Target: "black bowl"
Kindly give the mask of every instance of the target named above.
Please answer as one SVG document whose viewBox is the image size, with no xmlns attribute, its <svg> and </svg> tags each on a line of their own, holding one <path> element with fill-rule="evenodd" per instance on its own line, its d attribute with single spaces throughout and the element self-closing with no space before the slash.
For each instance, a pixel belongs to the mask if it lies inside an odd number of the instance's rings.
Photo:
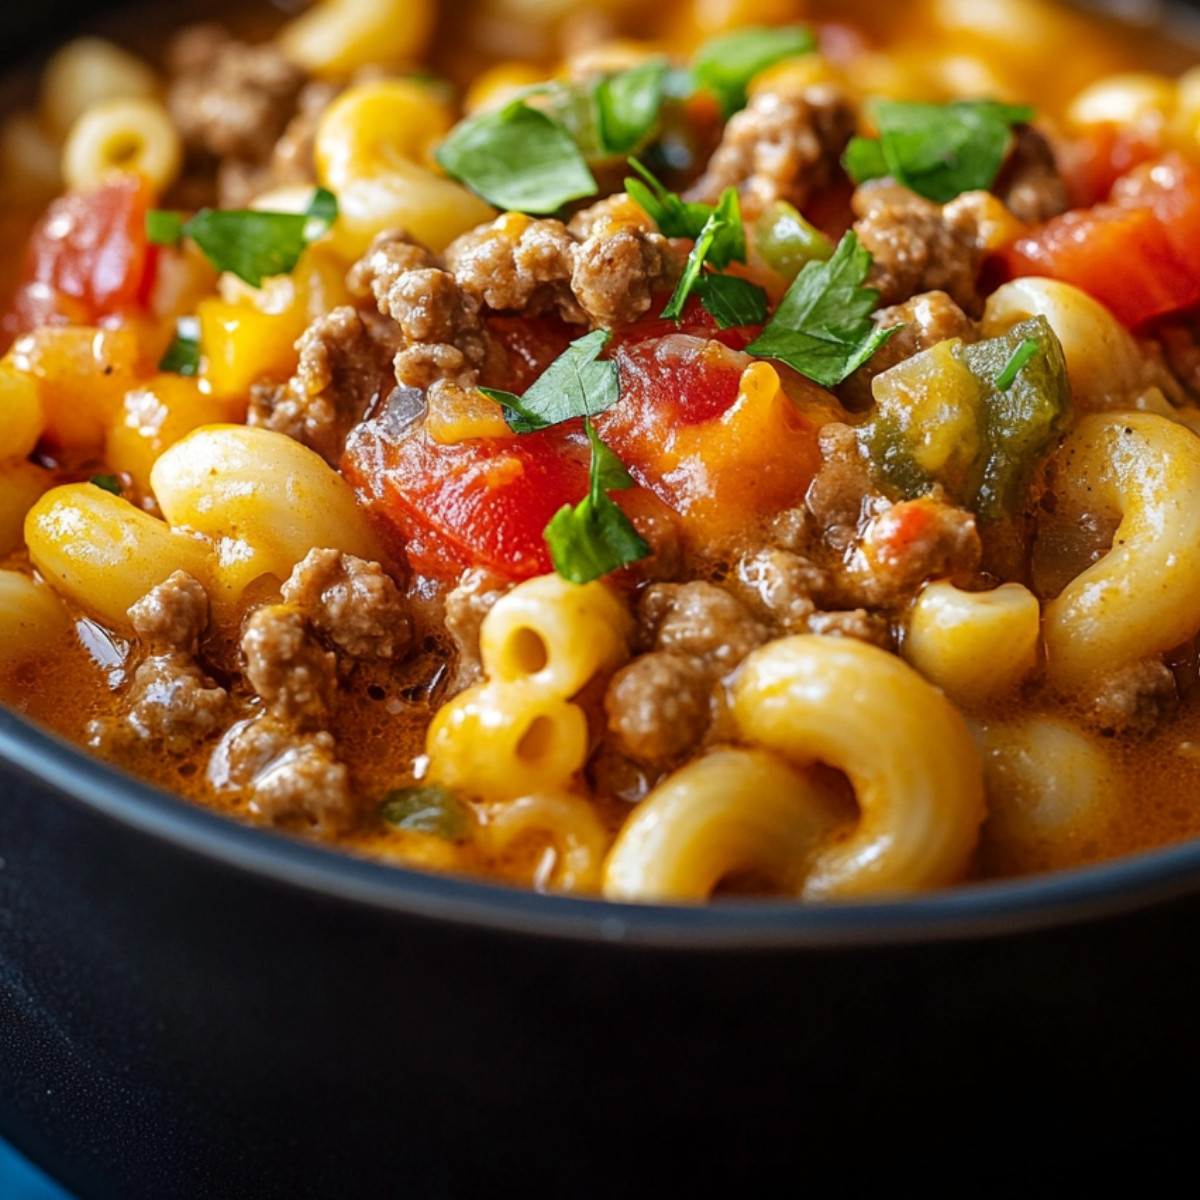
<svg viewBox="0 0 1200 1200">
<path fill-rule="evenodd" d="M 1193 842 L 1094 868 L 882 905 L 718 904 L 701 908 L 635 907 L 551 897 L 362 862 L 222 820 L 111 770 L 11 715 L 0 711 L 0 1133 L 91 1200 L 178 1197 L 634 1197 L 851 1187 L 903 1181 L 957 1193 L 1044 1192 L 1043 1156 L 1083 1177 L 1105 1180 L 1122 1157 L 1149 1171 L 1191 1139 L 1196 1106 L 1187 1098 L 1200 1063 L 1200 843 Z M 47 26 L 65 7 L 46 4 L 36 15 Z"/>
</svg>

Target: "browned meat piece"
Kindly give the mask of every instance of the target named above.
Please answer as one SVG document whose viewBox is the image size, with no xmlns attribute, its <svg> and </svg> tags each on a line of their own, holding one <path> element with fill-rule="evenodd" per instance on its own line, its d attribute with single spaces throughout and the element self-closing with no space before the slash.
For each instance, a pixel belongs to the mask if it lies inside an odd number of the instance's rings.
<svg viewBox="0 0 1200 1200">
<path fill-rule="evenodd" d="M 710 720 L 711 676 L 705 667 L 688 658 L 666 652 L 654 652 L 638 657 L 617 672 L 609 683 L 604 702 L 609 729 L 622 753 L 638 761 L 650 763 L 679 758 L 693 750 L 704 736 Z"/>
<path fill-rule="evenodd" d="M 136 632 L 154 648 L 169 648 L 195 655 L 200 635 L 208 624 L 209 602 L 204 586 L 184 571 L 175 571 L 167 580 L 155 587 L 129 609 L 129 616 Z"/>
<path fill-rule="evenodd" d="M 461 388 L 473 388 L 481 370 L 491 370 L 500 351 L 488 334 L 480 316 L 480 301 L 438 265 L 436 257 L 401 230 L 378 235 L 366 255 L 350 270 L 347 281 L 352 293 L 363 299 L 374 298 L 380 312 L 395 321 L 403 345 L 394 358 L 395 376 L 400 385 L 428 390 L 441 382 Z"/>
<path fill-rule="evenodd" d="M 312 635 L 305 615 L 287 605 L 270 605 L 255 610 L 248 619 L 241 641 L 246 677 L 257 694 L 265 701 L 272 717 L 300 728 L 316 729 L 325 724 L 332 706 L 337 684 L 335 655 L 324 650 Z"/>
<path fill-rule="evenodd" d="M 632 223 L 598 228 L 581 244 L 559 220 L 525 220 L 509 215 L 456 239 L 446 250 L 446 265 L 464 291 L 489 309 L 534 315 L 556 309 L 569 322 L 610 328 L 632 322 L 649 309 L 652 292 L 674 278 L 678 271 L 665 239 Z"/>
<path fill-rule="evenodd" d="M 253 46 L 230 39 L 222 41 L 210 30 L 194 33 L 174 50 L 174 64 L 183 68 L 170 83 L 167 99 L 170 111 L 187 146 L 215 155 L 253 162 L 266 162 L 295 111 L 296 100 L 306 78 L 303 70 L 283 57 L 271 43 Z"/>
<path fill-rule="evenodd" d="M 787 634 L 807 631 L 809 619 L 816 609 L 816 598 L 828 587 L 828 579 L 824 571 L 805 557 L 785 549 L 769 547 L 742 556 L 736 564 L 731 583 L 740 598 L 761 618 Z"/>
<path fill-rule="evenodd" d="M 1143 659 L 1108 674 L 1097 689 L 1093 701 L 1092 715 L 1104 730 L 1150 733 L 1179 702 L 1175 675 L 1158 659 Z"/>
<path fill-rule="evenodd" d="M 96 748 L 137 739 L 160 742 L 167 751 L 184 752 L 219 728 L 228 708 L 228 693 L 205 674 L 195 660 L 199 639 L 208 622 L 208 596 L 201 584 L 185 572 L 177 571 L 132 606 L 128 613 L 136 631 L 148 644 L 150 653 L 137 667 L 125 698 L 125 712 L 123 721 L 96 720 L 89 727 L 89 744 Z"/>
<path fill-rule="evenodd" d="M 948 579 L 967 583 L 982 558 L 982 547 L 973 513 L 929 497 L 895 504 L 872 519 L 863 534 L 861 544 L 850 566 L 856 592 L 871 607 L 898 609 L 907 603 L 921 584 L 930 579 Z"/>
<path fill-rule="evenodd" d="M 744 216 L 751 220 L 779 199 L 799 207 L 835 178 L 840 158 L 856 127 L 856 112 L 849 98 L 836 87 L 821 84 L 799 92 L 758 91 L 744 109 L 731 118 L 705 172 L 689 194 L 688 198 L 714 204 L 728 186 L 738 187 Z"/>
<path fill-rule="evenodd" d="M 456 587 L 447 594 L 445 602 L 445 628 L 452 638 L 458 651 L 458 660 L 454 691 L 461 690 L 482 678 L 482 667 L 480 657 L 480 628 L 484 618 L 498 599 L 512 587 L 511 583 L 481 568 L 471 568 L 464 573 Z"/>
<path fill-rule="evenodd" d="M 1052 147 L 1044 135 L 1030 125 L 1017 125 L 1013 131 L 1013 143 L 999 174 L 990 190 L 1000 198 L 1015 216 L 1030 223 L 1043 222 L 1066 211 L 1068 207 L 1066 187 L 1057 165 Z"/>
<path fill-rule="evenodd" d="M 851 638 L 873 644 L 885 649 L 893 649 L 890 628 L 886 619 L 860 608 L 846 611 L 832 611 L 813 613 L 808 622 L 808 632 L 823 636 Z"/>
<path fill-rule="evenodd" d="M 585 324 L 586 318 L 571 293 L 569 285 L 574 264 L 576 240 L 560 221 L 552 219 L 532 220 L 506 215 L 490 224 L 464 234 L 451 243 L 445 254 L 446 265 L 461 288 L 481 305 L 496 311 L 510 311 L 533 315 L 557 308 L 566 321 Z"/>
<path fill-rule="evenodd" d="M 160 742 L 167 751 L 185 752 L 218 730 L 226 717 L 229 699 L 225 689 L 217 685 L 201 670 L 190 654 L 176 651 L 150 656 L 137 667 L 127 697 L 126 729 L 118 733 L 114 728 L 105 735 L 97 722 L 91 732 L 98 736 L 90 743 L 100 747 L 111 736 L 127 737 L 129 732 L 144 740 Z"/>
<path fill-rule="evenodd" d="M 390 660 L 405 655 L 412 643 L 412 619 L 403 595 L 379 564 L 331 549 L 313 549 L 293 570 L 282 591 L 284 601 L 301 611 L 320 635 L 353 658 Z"/>
<path fill-rule="evenodd" d="M 322 834 L 335 833 L 346 824 L 354 806 L 347 766 L 336 760 L 334 738 L 326 731 L 300 733 L 287 722 L 266 714 L 235 726 L 224 739 L 213 762 L 218 765 L 217 785 L 245 789 L 249 798 L 249 811 L 269 823 L 286 826 L 306 826 Z"/>
<path fill-rule="evenodd" d="M 640 618 L 647 631 L 653 631 L 655 649 L 690 660 L 706 671 L 719 676 L 731 671 L 757 646 L 767 639 L 767 631 L 735 597 L 721 587 L 702 581 L 680 584 L 656 584 L 647 589 L 640 604 Z"/>
<path fill-rule="evenodd" d="M 829 423 L 822 428 L 819 435 L 822 465 L 811 483 L 806 496 L 806 504 L 813 517 L 815 538 L 837 551 L 844 551 L 857 535 L 859 524 L 876 508 L 885 502 L 875 485 L 869 465 L 853 428 L 842 423 Z"/>
<path fill-rule="evenodd" d="M 300 357 L 296 373 L 285 386 L 259 384 L 253 389 L 247 423 L 285 433 L 317 451 L 332 466 L 340 460 L 348 433 L 364 416 L 389 379 L 390 360 L 397 347 L 380 321 L 370 323 L 353 307 L 343 305 L 314 320 L 298 342 Z"/>
<path fill-rule="evenodd" d="M 854 227 L 863 246 L 874 256 L 868 283 L 879 290 L 882 305 L 900 304 L 920 293 L 943 290 L 968 314 L 977 315 L 983 310 L 976 283 L 981 263 L 977 225 L 970 211 L 961 206 L 949 211 L 886 179 L 862 184 L 856 191 L 852 205 L 857 218 Z"/>
<path fill-rule="evenodd" d="M 570 283 L 571 289 L 580 306 L 595 325 L 608 329 L 630 324 L 649 310 L 654 290 L 665 285 L 673 276 L 672 257 L 666 252 L 667 243 L 660 235 L 631 227 L 625 227 L 612 232 L 598 232 L 577 247 Z"/>
<path fill-rule="evenodd" d="M 631 227 L 646 232 L 653 232 L 653 223 L 640 207 L 623 191 L 603 198 L 573 214 L 567 224 L 568 231 L 578 240 L 582 242 L 599 233 L 605 233 L 621 227 Z"/>
<path fill-rule="evenodd" d="M 978 325 L 966 315 L 958 304 L 943 291 L 933 291 L 914 296 L 900 304 L 878 310 L 873 319 L 879 328 L 901 327 L 872 357 L 866 364 L 850 376 L 837 390 L 839 398 L 851 411 L 866 411 L 873 402 L 871 383 L 878 374 L 947 339 L 959 338 L 966 342 L 975 342 L 980 338 Z"/>
</svg>

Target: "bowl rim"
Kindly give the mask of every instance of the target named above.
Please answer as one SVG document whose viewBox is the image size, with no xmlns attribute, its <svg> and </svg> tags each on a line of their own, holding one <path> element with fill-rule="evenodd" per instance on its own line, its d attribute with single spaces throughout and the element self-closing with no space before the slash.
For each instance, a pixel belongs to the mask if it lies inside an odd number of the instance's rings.
<svg viewBox="0 0 1200 1200">
<path fill-rule="evenodd" d="M 700 905 L 641 905 L 536 892 L 459 875 L 431 873 L 371 860 L 237 821 L 180 798 L 121 771 L 9 710 L 0 709 L 0 764 L 50 788 L 73 805 L 213 863 L 317 896 L 382 913 L 511 934 L 682 951 L 741 950 L 794 950 L 907 945 L 1028 933 L 1138 910 L 1200 891 L 1200 837 L 1094 865 L 996 882 L 970 883 L 944 891 L 891 900 L 808 904 L 786 901 L 723 901 Z"/>
</svg>

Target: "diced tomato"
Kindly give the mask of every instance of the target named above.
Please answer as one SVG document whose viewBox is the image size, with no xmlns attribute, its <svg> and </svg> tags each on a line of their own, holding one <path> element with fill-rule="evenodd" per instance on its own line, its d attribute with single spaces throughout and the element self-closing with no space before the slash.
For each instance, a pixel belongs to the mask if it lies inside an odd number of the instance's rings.
<svg viewBox="0 0 1200 1200">
<path fill-rule="evenodd" d="M 1107 200 L 1115 182 L 1134 168 L 1158 157 L 1163 149 L 1158 142 L 1148 140 L 1137 132 L 1117 125 L 1099 125 L 1088 130 L 1085 136 L 1065 145 L 1057 157 L 1071 208 L 1086 208 Z"/>
<path fill-rule="evenodd" d="M 494 340 L 504 349 L 505 373 L 503 378 L 485 378 L 480 381 L 482 385 L 522 395 L 548 365 L 566 349 L 570 342 L 584 335 L 586 328 L 568 323 L 556 317 L 490 316 L 486 322 Z"/>
<path fill-rule="evenodd" d="M 686 301 L 681 318 L 677 321 L 658 316 L 669 300 L 669 294 L 663 293 L 655 296 L 648 313 L 635 322 L 615 332 L 609 351 L 614 354 L 619 347 L 635 345 L 674 334 L 684 334 L 717 342 L 735 350 L 742 350 L 759 335 L 762 326 L 743 326 L 721 329 L 714 318 L 703 306 L 698 297 L 693 295 Z"/>
<path fill-rule="evenodd" d="M 397 442 L 359 435 L 347 454 L 342 470 L 361 495 L 369 498 L 375 511 L 404 536 L 406 556 L 415 571 L 441 578 L 455 576 L 468 566 L 481 566 L 509 579 L 521 579 L 553 570 L 543 534 L 547 522 L 565 504 L 579 502 L 588 490 L 590 452 L 579 421 L 514 438 L 474 438 L 452 445 L 439 445 L 419 431 Z"/>
<path fill-rule="evenodd" d="M 1200 169 L 1174 156 L 1139 168 L 1116 185 L 1113 201 L 1062 214 L 1000 252 L 1000 261 L 1006 276 L 1045 275 L 1076 285 L 1107 306 L 1125 326 L 1134 327 L 1161 316 L 1200 304 Z"/>
<path fill-rule="evenodd" d="M 139 175 L 125 175 L 89 191 L 69 193 L 53 202 L 31 236 L 23 276 L 3 325 L 9 338 L 45 324 L 91 324 L 122 311 L 144 307 L 153 282 L 157 249 L 146 241 L 145 216 L 153 198 L 150 184 Z"/>
<path fill-rule="evenodd" d="M 816 424 L 781 386 L 775 369 L 710 340 L 679 334 L 618 348 L 615 355 L 621 378 L 621 402 L 596 418 L 597 430 L 639 481 L 683 517 L 683 526 L 694 542 L 707 543 L 723 539 L 758 516 L 800 503 L 819 462 Z M 798 386 L 820 390 L 806 381 Z"/>
</svg>

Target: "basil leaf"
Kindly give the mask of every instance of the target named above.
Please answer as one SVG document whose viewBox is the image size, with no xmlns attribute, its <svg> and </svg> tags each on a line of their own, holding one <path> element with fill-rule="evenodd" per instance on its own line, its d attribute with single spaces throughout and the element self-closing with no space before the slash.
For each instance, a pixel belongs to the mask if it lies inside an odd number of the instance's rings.
<svg viewBox="0 0 1200 1200">
<path fill-rule="evenodd" d="M 648 556 L 651 550 L 620 507 L 607 494 L 608 490 L 623 490 L 633 486 L 633 481 L 617 456 L 600 440 L 589 420 L 585 426 L 592 450 L 589 494 L 576 506 L 564 505 L 547 524 L 544 535 L 556 571 L 561 577 L 581 585 Z"/>
<path fill-rule="evenodd" d="M 601 79 L 594 86 L 594 101 L 596 108 L 599 143 L 607 154 L 624 155 L 642 144 L 656 126 L 663 100 L 668 64 L 663 60 L 652 60 L 633 68 Z"/>
<path fill-rule="evenodd" d="M 234 274 L 252 286 L 259 287 L 265 277 L 290 272 L 307 245 L 327 232 L 337 215 L 337 200 L 327 189 L 317 188 L 306 212 L 298 214 L 243 209 L 237 210 L 202 209 L 186 222 L 181 222 L 177 213 L 155 210 L 146 213 L 147 238 L 159 244 L 176 244 L 183 235 L 192 238 L 215 268 Z"/>
<path fill-rule="evenodd" d="M 483 113 L 458 123 L 435 152 L 435 158 L 448 174 L 494 205 L 504 209 L 538 214 L 554 212 L 567 202 L 594 194 L 598 187 L 578 147 L 565 128 L 546 114 L 518 100 L 497 111 Z"/>
<path fill-rule="evenodd" d="M 989 100 L 958 101 L 942 105 L 879 99 L 872 102 L 871 113 L 880 135 L 875 149 L 868 139 L 853 138 L 842 161 L 856 184 L 888 174 L 913 191 L 937 203 L 945 203 L 964 192 L 990 188 L 1003 164 L 1012 126 L 1032 120 L 1035 114 L 1031 107 L 1008 105 Z"/>
<path fill-rule="evenodd" d="M 89 483 L 105 491 L 118 496 L 122 495 L 122 488 L 119 480 L 117 476 L 112 474 L 97 474 L 89 478 Z"/>
<path fill-rule="evenodd" d="M 1039 343 L 1031 338 L 1023 341 L 1012 353 L 1002 370 L 995 378 L 994 385 L 998 391 L 1004 392 L 1009 390 L 1016 381 L 1018 375 L 1039 350 Z"/>
<path fill-rule="evenodd" d="M 200 360 L 199 322 L 194 317 L 180 317 L 177 322 L 176 334 L 158 365 L 159 370 L 186 376 L 193 376 L 198 373 Z"/>
<path fill-rule="evenodd" d="M 425 784 L 393 790 L 381 803 L 379 813 L 381 819 L 397 828 L 437 836 L 449 840 L 460 840 L 466 836 L 471 823 L 471 814 L 467 805 L 452 792 L 438 784 Z"/>
<path fill-rule="evenodd" d="M 703 45 L 692 60 L 691 69 L 696 85 L 709 91 L 717 98 L 724 120 L 745 106 L 748 86 L 754 77 L 767 68 L 784 59 L 813 53 L 817 46 L 812 32 L 806 26 L 796 25 L 787 27 L 747 27 L 713 39 Z"/>
<path fill-rule="evenodd" d="M 619 377 L 616 363 L 598 360 L 612 336 L 606 330 L 597 330 L 572 342 L 564 352 L 552 362 L 522 397 L 498 389 L 478 388 L 481 392 L 504 407 L 505 420 L 516 433 L 527 433 L 577 417 L 595 415 L 612 406 L 619 398 Z"/>
<path fill-rule="evenodd" d="M 719 328 L 724 329 L 733 327 L 764 324 L 768 318 L 767 298 L 763 288 L 745 279 L 736 276 L 719 274 L 708 274 L 698 280 L 695 289 L 704 307 L 716 320 Z"/>
<path fill-rule="evenodd" d="M 878 330 L 870 318 L 878 303 L 878 290 L 863 286 L 871 267 L 871 257 L 852 231 L 845 234 L 829 262 L 809 262 L 791 286 L 761 334 L 746 350 L 759 357 L 778 359 L 824 387 L 834 386 L 863 364 L 897 329 Z"/>
</svg>

